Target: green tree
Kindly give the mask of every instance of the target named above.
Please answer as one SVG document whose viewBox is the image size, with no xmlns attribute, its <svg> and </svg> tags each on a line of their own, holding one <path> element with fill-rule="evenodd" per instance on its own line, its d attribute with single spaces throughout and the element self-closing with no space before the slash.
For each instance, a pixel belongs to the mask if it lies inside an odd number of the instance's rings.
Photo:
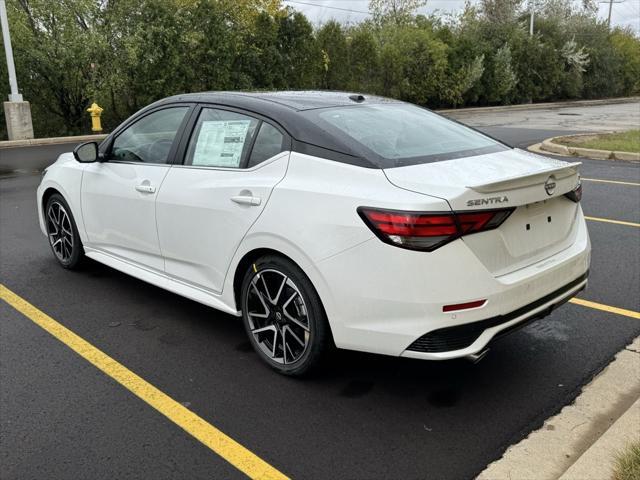
<svg viewBox="0 0 640 480">
<path fill-rule="evenodd" d="M 493 66 L 493 79 L 487 96 L 490 102 L 503 102 L 508 103 L 511 97 L 510 94 L 514 89 L 518 81 L 517 75 L 512 68 L 512 64 L 511 49 L 507 43 L 498 49 L 494 57 Z"/>
<path fill-rule="evenodd" d="M 426 5 L 428 0 L 369 0 L 369 10 L 376 25 L 381 26 L 387 23 L 390 23 L 396 26 L 406 26 L 414 20 L 416 10 Z"/>
<path fill-rule="evenodd" d="M 618 29 L 613 30 L 609 38 L 612 46 L 619 60 L 619 69 L 618 74 L 621 84 L 621 93 L 625 95 L 633 95 L 640 94 L 640 39 L 628 29 Z"/>
<path fill-rule="evenodd" d="M 381 35 L 383 45 L 382 50 L 382 79 L 383 93 L 422 105 L 437 105 L 440 101 L 443 93 L 440 87 L 446 82 L 447 62 L 447 46 L 439 40 L 428 30 L 414 26 L 397 28 L 390 25 L 383 28 Z"/>
<path fill-rule="evenodd" d="M 522 0 L 481 0 L 480 5 L 480 9 L 484 18 L 489 22 L 498 24 L 511 23 L 511 24 L 515 23 L 520 7 L 521 9 Z"/>
<path fill-rule="evenodd" d="M 89 119 L 85 111 L 100 82 L 96 74 L 95 63 L 102 55 L 104 46 L 100 37 L 93 33 L 99 21 L 99 10 L 96 2 L 89 0 L 77 0 L 73 2 L 52 2 L 45 0 L 20 0 L 8 2 L 8 15 L 11 29 L 16 67 L 22 89 L 31 103 L 35 135 L 44 135 L 54 132 L 58 134 L 70 134 L 83 130 Z"/>
<path fill-rule="evenodd" d="M 237 87 L 246 88 L 271 89 L 281 87 L 283 83 L 283 60 L 278 45 L 279 25 L 276 19 L 265 11 L 254 17 L 252 28 L 248 29 L 243 42 L 244 50 L 238 53 L 234 70 Z"/>
<path fill-rule="evenodd" d="M 299 12 L 288 10 L 286 14 L 279 16 L 278 43 L 283 64 L 282 69 L 284 81 L 282 88 L 306 89 L 313 88 L 317 83 L 320 72 L 321 58 L 321 52 L 313 33 L 313 28 L 305 16 Z"/>
<path fill-rule="evenodd" d="M 343 29 L 339 23 L 332 20 L 323 25 L 318 31 L 316 36 L 318 46 L 322 54 L 321 87 L 326 89 L 339 90 L 347 88 L 349 75 L 348 54 L 347 40 Z"/>
<path fill-rule="evenodd" d="M 366 26 L 359 26 L 349 31 L 349 61 L 350 71 L 349 90 L 373 93 L 380 91 L 379 73 L 381 65 L 381 61 L 379 47 L 375 37 L 370 28 Z"/>
</svg>

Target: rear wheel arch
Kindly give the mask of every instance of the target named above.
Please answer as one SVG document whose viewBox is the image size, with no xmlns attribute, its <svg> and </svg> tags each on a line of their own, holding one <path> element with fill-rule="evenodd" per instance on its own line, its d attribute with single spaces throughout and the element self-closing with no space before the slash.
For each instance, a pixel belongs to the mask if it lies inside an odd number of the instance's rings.
<svg viewBox="0 0 640 480">
<path fill-rule="evenodd" d="M 329 351 L 335 348 L 335 342 L 324 304 L 316 287 L 310 277 L 297 262 L 288 256 L 274 249 L 266 248 L 257 248 L 246 253 L 237 265 L 234 280 L 234 294 L 237 307 L 243 311 L 242 320 L 250 342 L 261 359 L 272 368 L 285 375 L 301 376 L 315 370 Z M 272 298 L 269 290 L 276 292 L 271 286 L 275 275 L 280 286 L 277 294 Z M 257 305 L 257 297 L 262 298 L 261 303 L 264 310 L 258 313 L 251 313 Z M 256 278 L 261 278 L 265 290 L 260 294 L 258 284 L 253 283 Z"/>
<path fill-rule="evenodd" d="M 257 248 L 246 253 L 239 262 L 236 267 L 233 280 L 233 284 L 234 298 L 237 310 L 241 310 L 241 289 L 245 271 L 257 260 L 266 255 L 274 255 L 284 257 L 298 266 L 299 266 L 293 259 L 274 249 L 268 248 Z"/>
<path fill-rule="evenodd" d="M 300 264 L 292 257 L 272 248 L 256 248 L 244 254 L 244 255 L 238 263 L 235 269 L 233 280 L 233 290 L 235 305 L 239 312 L 242 308 L 242 304 L 241 293 L 244 276 L 248 268 L 260 258 L 267 255 L 272 255 L 281 257 L 291 262 L 303 272 L 315 290 L 319 298 L 326 316 L 326 309 L 321 291 L 311 277 Z"/>
</svg>

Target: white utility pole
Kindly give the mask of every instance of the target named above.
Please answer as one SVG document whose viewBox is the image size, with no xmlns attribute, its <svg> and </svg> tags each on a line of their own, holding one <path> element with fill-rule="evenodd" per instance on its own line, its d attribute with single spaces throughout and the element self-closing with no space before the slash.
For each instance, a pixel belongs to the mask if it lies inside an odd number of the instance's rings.
<svg viewBox="0 0 640 480">
<path fill-rule="evenodd" d="M 610 30 L 612 11 L 612 7 L 614 3 L 623 3 L 626 1 L 624 0 L 602 0 L 597 3 L 607 3 L 609 4 L 607 21 L 607 25 Z"/>
<path fill-rule="evenodd" d="M 0 0 L 0 23 L 4 45 L 10 88 L 9 101 L 4 103 L 5 116 L 9 140 L 20 140 L 33 138 L 33 129 L 29 102 L 24 102 L 21 94 L 19 93 L 11 43 L 5 0 Z"/>
<path fill-rule="evenodd" d="M 531 36 L 533 35 L 534 31 L 534 0 L 529 0 L 530 8 L 530 27 L 529 32 Z"/>
<path fill-rule="evenodd" d="M 5 53 L 11 92 L 9 96 L 9 101 L 16 102 L 23 101 L 22 95 L 19 93 L 18 88 L 14 62 L 10 35 L 7 16 L 5 0 L 0 0 L 0 20 L 4 45 Z"/>
</svg>

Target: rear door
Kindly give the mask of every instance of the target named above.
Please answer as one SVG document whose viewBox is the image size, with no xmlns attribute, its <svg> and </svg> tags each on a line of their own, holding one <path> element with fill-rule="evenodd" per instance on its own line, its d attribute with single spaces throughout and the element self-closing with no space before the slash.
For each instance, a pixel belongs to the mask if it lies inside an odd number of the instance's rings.
<svg viewBox="0 0 640 480">
<path fill-rule="evenodd" d="M 217 107 L 202 106 L 189 129 L 192 133 L 183 139 L 181 149 L 184 160 L 183 165 L 175 165 L 165 179 L 157 201 L 157 218 L 160 247 L 164 256 L 166 273 L 177 279 L 214 292 L 221 292 L 228 266 L 243 237 L 262 212 L 274 187 L 285 175 L 289 157 L 290 141 L 285 133 L 268 120 L 239 111 Z"/>
</svg>

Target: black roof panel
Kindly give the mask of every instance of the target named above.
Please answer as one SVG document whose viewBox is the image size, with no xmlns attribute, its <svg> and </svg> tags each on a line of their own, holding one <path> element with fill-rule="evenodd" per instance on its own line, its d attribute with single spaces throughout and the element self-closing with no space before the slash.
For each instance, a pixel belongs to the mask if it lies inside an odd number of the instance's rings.
<svg viewBox="0 0 640 480">
<path fill-rule="evenodd" d="M 265 102 L 276 104 L 298 111 L 320 108 L 365 104 L 394 103 L 399 101 L 383 97 L 372 95 L 351 92 L 333 91 L 276 91 L 254 92 L 230 91 L 220 91 L 218 92 L 206 92 L 183 94 L 170 97 L 160 101 L 196 101 L 231 104 L 239 101 L 246 105 L 251 103 L 258 104 Z"/>
<path fill-rule="evenodd" d="M 259 92 L 221 91 L 180 94 L 160 100 L 146 107 L 133 116 L 135 117 L 150 109 L 163 105 L 184 102 L 207 103 L 235 108 L 261 115 L 280 125 L 293 138 L 295 145 L 306 144 L 306 149 L 317 147 L 354 159 L 351 163 L 372 167 L 372 163 L 362 158 L 362 152 L 358 151 L 353 142 L 346 142 L 320 128 L 299 111 L 333 107 L 348 107 L 355 108 L 366 105 L 386 103 L 403 103 L 399 101 L 378 96 L 348 92 L 326 91 L 295 91 Z"/>
<path fill-rule="evenodd" d="M 394 100 L 372 95 L 366 95 L 350 92 L 328 91 L 277 91 L 275 92 L 260 92 L 246 93 L 232 92 L 238 95 L 244 95 L 277 103 L 299 111 L 304 110 L 329 107 L 353 105 L 359 103 L 380 103 L 395 102 Z M 352 99 L 360 97 L 358 101 Z"/>
</svg>

